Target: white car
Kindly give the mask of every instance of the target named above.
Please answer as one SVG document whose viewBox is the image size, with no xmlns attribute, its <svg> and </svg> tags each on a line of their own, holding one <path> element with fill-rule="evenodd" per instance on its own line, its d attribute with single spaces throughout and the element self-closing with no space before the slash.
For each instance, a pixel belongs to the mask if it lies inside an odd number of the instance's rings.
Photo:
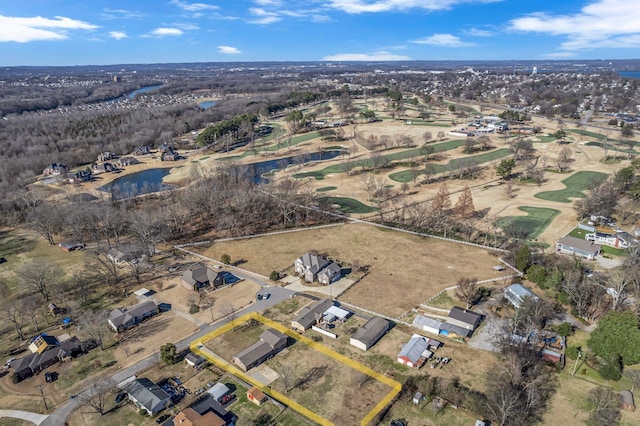
<svg viewBox="0 0 640 426">
<path fill-rule="evenodd" d="M 218 265 L 214 265 L 213 268 L 216 269 L 222 269 L 222 266 Z"/>
<path fill-rule="evenodd" d="M 3 366 L 4 369 L 8 369 L 9 368 L 11 363 L 16 359 L 14 358 L 9 358 L 5 363 Z"/>
</svg>

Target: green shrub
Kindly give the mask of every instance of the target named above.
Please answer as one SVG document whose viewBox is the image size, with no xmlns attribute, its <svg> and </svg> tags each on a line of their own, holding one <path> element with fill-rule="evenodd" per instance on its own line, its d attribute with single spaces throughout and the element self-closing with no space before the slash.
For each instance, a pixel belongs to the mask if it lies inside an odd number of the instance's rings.
<svg viewBox="0 0 640 426">
<path fill-rule="evenodd" d="M 565 352 L 565 356 L 572 359 L 577 359 L 578 357 L 579 352 L 581 351 L 581 347 L 579 346 L 568 346 Z"/>
<path fill-rule="evenodd" d="M 200 311 L 200 307 L 198 305 L 194 304 L 192 304 L 189 309 L 189 313 L 192 314 L 198 313 Z"/>
<path fill-rule="evenodd" d="M 15 371 L 12 375 L 12 382 L 18 384 L 16 383 L 20 383 L 22 381 L 22 377 L 16 372 Z"/>
<path fill-rule="evenodd" d="M 225 253 L 221 257 L 221 262 L 225 264 L 225 265 L 229 265 L 231 263 L 231 259 L 230 255 L 229 255 Z"/>
<path fill-rule="evenodd" d="M 561 336 L 566 337 L 571 335 L 574 333 L 574 329 L 573 325 L 567 322 L 563 322 L 555 327 L 555 331 Z"/>
<path fill-rule="evenodd" d="M 275 282 L 279 280 L 279 273 L 276 271 L 272 271 L 269 277 L 270 280 Z"/>
</svg>

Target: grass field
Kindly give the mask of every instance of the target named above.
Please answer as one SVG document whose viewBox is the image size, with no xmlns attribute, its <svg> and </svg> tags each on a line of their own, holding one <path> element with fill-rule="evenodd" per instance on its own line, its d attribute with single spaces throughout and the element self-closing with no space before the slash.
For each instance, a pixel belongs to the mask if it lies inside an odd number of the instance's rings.
<svg viewBox="0 0 640 426">
<path fill-rule="evenodd" d="M 375 207 L 369 206 L 357 200 L 352 198 L 342 197 L 324 197 L 320 200 L 325 200 L 331 204 L 335 204 L 339 206 L 339 210 L 343 213 L 350 214 L 363 214 L 372 213 L 378 210 Z"/>
<path fill-rule="evenodd" d="M 527 239 L 534 239 L 543 232 L 560 212 L 559 210 L 526 206 L 521 206 L 517 208 L 527 214 L 527 216 L 511 216 L 500 218 L 496 223 L 499 227 L 504 228 L 508 226 L 514 226 L 518 235 L 522 235 Z"/>
<path fill-rule="evenodd" d="M 640 152 L 634 149 L 622 148 L 617 144 L 609 143 L 608 146 L 608 150 L 611 151 L 620 152 L 628 154 L 630 153 L 636 155 L 640 153 Z M 584 145 L 591 146 L 593 146 L 601 148 L 603 148 L 604 143 L 602 142 L 588 142 Z"/>
<path fill-rule="evenodd" d="M 546 135 L 544 136 L 537 136 L 537 140 L 538 139 L 540 143 L 548 143 L 557 140 L 557 138 L 553 135 Z"/>
<path fill-rule="evenodd" d="M 360 167 L 365 168 L 373 168 L 373 161 L 369 158 L 363 159 L 346 164 L 335 164 L 316 171 L 298 173 L 293 175 L 294 178 L 300 178 L 313 177 L 317 180 L 323 180 L 328 174 L 341 173 Z M 419 157 L 423 155 L 422 148 L 413 148 L 381 156 L 388 162 L 404 160 L 414 157 Z M 467 143 L 463 140 L 452 140 L 445 142 L 431 145 L 434 149 L 436 153 L 456 149 Z"/>
<path fill-rule="evenodd" d="M 300 231 L 292 234 L 274 235 L 238 241 L 221 242 L 200 249 L 202 254 L 217 259 L 226 252 L 233 259 L 246 259 L 243 268 L 268 276 L 273 270 L 283 270 L 291 266 L 294 259 L 311 250 L 327 255 L 346 264 L 355 262 L 369 268 L 369 274 L 339 298 L 374 311 L 396 317 L 406 312 L 444 288 L 455 284 L 459 278 L 474 276 L 481 279 L 498 278 L 492 267 L 497 261 L 495 254 L 484 249 L 433 239 L 425 238 L 363 224 L 349 224 L 338 227 Z"/>
<path fill-rule="evenodd" d="M 606 173 L 586 171 L 580 171 L 561 181 L 567 187 L 563 190 L 551 191 L 545 191 L 534 194 L 534 197 L 549 201 L 568 203 L 572 202 L 571 198 L 584 198 L 585 196 L 584 192 L 595 184 L 599 184 L 605 181 L 608 176 Z"/>
<path fill-rule="evenodd" d="M 477 164 L 481 164 L 496 160 L 511 154 L 510 150 L 506 148 L 502 148 L 500 149 L 480 154 L 450 160 L 447 164 L 433 164 L 433 173 L 443 173 L 450 169 L 458 167 L 458 165 L 470 159 L 476 160 Z M 413 180 L 416 172 L 419 175 L 424 173 L 424 170 L 405 170 L 388 175 L 390 179 L 398 182 L 409 182 Z"/>
<path fill-rule="evenodd" d="M 285 141 L 281 141 L 277 144 L 266 146 L 260 147 L 256 147 L 256 150 L 247 149 L 243 154 L 230 156 L 219 158 L 222 160 L 236 160 L 241 159 L 248 156 L 256 155 L 260 152 L 274 152 L 287 149 L 288 146 L 293 146 L 315 139 L 320 137 L 319 133 L 314 131 L 314 132 L 307 133 L 299 136 L 292 137 L 290 142 L 288 145 Z"/>
</svg>

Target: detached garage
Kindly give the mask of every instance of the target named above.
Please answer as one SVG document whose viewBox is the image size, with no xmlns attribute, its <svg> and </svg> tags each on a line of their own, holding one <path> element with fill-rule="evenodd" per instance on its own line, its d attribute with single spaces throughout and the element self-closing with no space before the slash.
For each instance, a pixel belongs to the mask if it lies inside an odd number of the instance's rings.
<svg viewBox="0 0 640 426">
<path fill-rule="evenodd" d="M 437 335 L 440 333 L 440 329 L 442 325 L 442 322 L 436 320 L 425 316 L 419 315 L 413 320 L 413 326 L 421 330 Z"/>
</svg>

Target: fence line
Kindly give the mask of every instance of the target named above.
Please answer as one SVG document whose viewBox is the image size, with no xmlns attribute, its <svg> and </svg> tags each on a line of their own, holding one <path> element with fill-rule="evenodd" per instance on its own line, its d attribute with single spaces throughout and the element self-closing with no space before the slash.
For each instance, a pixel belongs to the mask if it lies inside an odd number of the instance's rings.
<svg viewBox="0 0 640 426">
<path fill-rule="evenodd" d="M 244 269 L 231 265 L 225 265 L 221 262 L 208 257 L 198 253 L 194 252 L 178 246 L 174 246 L 174 248 L 191 255 L 214 263 L 219 265 L 223 265 L 227 268 L 231 268 L 239 271 L 246 274 L 251 275 L 262 280 L 269 281 L 269 277 Z"/>
<path fill-rule="evenodd" d="M 390 321 L 408 326 L 412 326 L 413 325 L 409 323 L 399 319 L 375 312 L 347 302 L 340 301 L 340 304 L 366 313 L 374 316 L 378 316 L 386 319 Z"/>
<path fill-rule="evenodd" d="M 213 243 L 222 242 L 233 241 L 237 240 L 258 238 L 260 237 L 276 235 L 299 232 L 310 230 L 320 229 L 345 225 L 341 222 L 339 223 L 334 223 L 309 227 L 289 229 L 287 230 L 270 232 L 266 233 L 250 235 L 236 237 L 232 237 L 217 239 L 213 240 Z"/>
</svg>

